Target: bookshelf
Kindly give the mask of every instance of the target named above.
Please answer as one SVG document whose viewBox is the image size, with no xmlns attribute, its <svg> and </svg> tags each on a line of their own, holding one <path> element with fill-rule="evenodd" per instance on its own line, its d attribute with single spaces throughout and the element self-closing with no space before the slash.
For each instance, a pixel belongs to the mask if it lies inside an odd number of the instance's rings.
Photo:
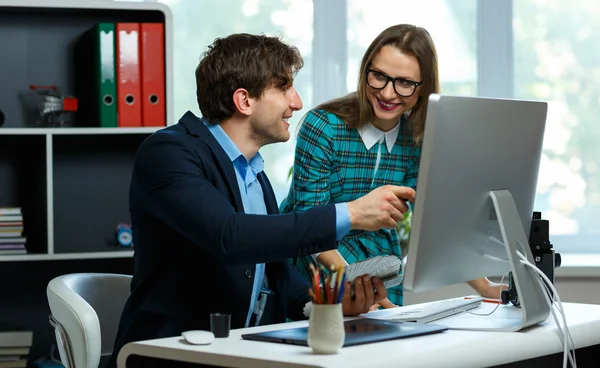
<svg viewBox="0 0 600 368">
<path fill-rule="evenodd" d="M 0 47 L 9 58 L 0 58 L 0 108 L 6 119 L 0 130 L 0 207 L 22 207 L 28 254 L 19 255 L 0 255 L 0 262 L 109 259 L 132 257 L 132 249 L 118 247 L 114 237 L 115 228 L 119 222 L 129 223 L 128 190 L 134 156 L 142 141 L 160 127 L 122 128 L 109 128 L 95 127 L 79 121 L 69 127 L 48 127 L 31 124 L 23 105 L 22 94 L 31 85 L 57 85 L 63 94 L 75 95 L 74 46 L 77 39 L 88 29 L 100 22 L 163 22 L 165 32 L 165 105 L 167 126 L 173 123 L 172 32 L 172 16 L 169 8 L 161 3 L 100 0 L 0 0 Z"/>
</svg>

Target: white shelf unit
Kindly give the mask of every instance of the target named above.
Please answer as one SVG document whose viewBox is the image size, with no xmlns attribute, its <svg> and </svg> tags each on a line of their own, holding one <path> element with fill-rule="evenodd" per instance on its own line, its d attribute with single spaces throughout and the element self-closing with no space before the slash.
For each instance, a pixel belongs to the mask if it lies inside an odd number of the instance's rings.
<svg viewBox="0 0 600 368">
<path fill-rule="evenodd" d="M 129 257 L 134 253 L 130 250 L 119 248 L 114 239 L 114 230 L 119 222 L 129 222 L 128 203 L 128 189 L 133 161 L 137 148 L 154 129 L 139 129 L 122 134 L 112 131 L 92 133 L 88 130 L 81 133 L 66 134 L 60 127 L 51 132 L 45 131 L 38 134 L 0 134 L 0 191 L 0 203 L 3 193 L 8 195 L 10 206 L 22 206 L 24 213 L 24 222 L 29 255 L 0 255 L 0 261 L 24 261 L 111 258 Z"/>
<path fill-rule="evenodd" d="M 26 122 L 11 120 L 10 116 L 22 116 L 18 109 L 22 108 L 15 97 L 21 87 L 33 84 L 66 85 L 66 89 L 72 88 L 73 78 L 67 66 L 61 64 L 69 58 L 73 42 L 86 29 L 99 22 L 164 22 L 165 36 L 165 104 L 167 125 L 173 124 L 173 104 L 172 15 L 168 7 L 159 3 L 143 2 L 91 0 L 0 0 L 0 48 L 12 57 L 0 60 L 0 80 L 8 81 L 0 91 L 0 109 L 4 111 L 7 120 L 0 130 L 0 206 L 23 206 L 28 255 L 0 255 L 0 262 L 124 258 L 133 256 L 133 250 L 119 248 L 114 239 L 114 232 L 118 222 L 129 222 L 128 193 L 134 155 L 142 141 L 159 128 L 152 127 L 128 128 L 72 127 L 30 127 Z M 47 55 L 42 65 L 35 65 L 37 60 Z M 27 40 L 25 46 L 18 41 Z"/>
</svg>

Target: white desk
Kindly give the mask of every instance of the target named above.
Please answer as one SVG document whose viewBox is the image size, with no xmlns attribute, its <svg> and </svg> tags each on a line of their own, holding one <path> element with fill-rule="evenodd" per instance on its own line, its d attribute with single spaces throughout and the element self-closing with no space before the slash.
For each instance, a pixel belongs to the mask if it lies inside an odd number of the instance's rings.
<svg viewBox="0 0 600 368">
<path fill-rule="evenodd" d="M 337 355 L 314 355 L 309 347 L 243 340 L 240 336 L 246 333 L 305 326 L 307 321 L 297 322 L 243 329 L 232 330 L 229 338 L 219 339 L 209 346 L 191 346 L 179 337 L 152 340 L 126 344 L 118 355 L 118 368 L 124 368 L 127 357 L 132 354 L 157 358 L 237 368 L 302 367 L 378 367 L 395 366 L 418 367 L 479 367 L 499 365 L 559 353 L 563 350 L 554 320 L 551 315 L 547 322 L 520 332 L 489 332 L 450 330 L 436 334 L 345 348 Z M 577 349 L 600 344 L 600 305 L 564 303 L 568 326 Z M 434 322 L 451 325 L 463 318 L 499 318 L 515 314 L 518 309 L 511 306 L 500 306 L 492 316 L 484 317 L 462 314 Z M 472 311 L 479 313 L 489 311 L 496 305 L 484 302 L 481 307 Z M 382 317 L 389 309 L 369 313 L 369 317 Z M 578 359 L 579 368 L 587 366 Z"/>
</svg>

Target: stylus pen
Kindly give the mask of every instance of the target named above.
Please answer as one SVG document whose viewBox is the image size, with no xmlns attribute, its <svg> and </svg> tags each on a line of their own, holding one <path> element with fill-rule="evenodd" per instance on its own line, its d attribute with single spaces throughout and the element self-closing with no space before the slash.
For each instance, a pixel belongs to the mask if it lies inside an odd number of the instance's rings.
<svg viewBox="0 0 600 368">
<path fill-rule="evenodd" d="M 495 299 L 484 299 L 486 298 L 482 299 L 482 302 L 492 303 L 497 304 L 501 304 L 503 303 L 499 300 Z M 469 300 L 474 298 L 468 297 L 463 298 L 466 300 Z"/>
</svg>

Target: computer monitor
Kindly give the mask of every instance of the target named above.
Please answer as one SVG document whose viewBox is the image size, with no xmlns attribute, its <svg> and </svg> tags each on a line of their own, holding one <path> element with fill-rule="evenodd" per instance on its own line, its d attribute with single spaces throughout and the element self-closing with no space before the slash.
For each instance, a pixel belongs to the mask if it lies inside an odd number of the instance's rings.
<svg viewBox="0 0 600 368">
<path fill-rule="evenodd" d="M 416 192 L 406 266 L 404 272 L 404 288 L 409 291 L 420 292 L 488 276 L 502 275 L 512 271 L 522 310 L 518 318 L 512 320 L 482 317 L 476 326 L 466 328 L 515 331 L 546 320 L 551 310 L 536 275 L 523 264 L 516 252 L 520 251 L 534 265 L 528 242 L 541 155 L 548 103 L 542 102 L 473 97 L 462 97 L 433 94 L 429 99 Z"/>
</svg>

